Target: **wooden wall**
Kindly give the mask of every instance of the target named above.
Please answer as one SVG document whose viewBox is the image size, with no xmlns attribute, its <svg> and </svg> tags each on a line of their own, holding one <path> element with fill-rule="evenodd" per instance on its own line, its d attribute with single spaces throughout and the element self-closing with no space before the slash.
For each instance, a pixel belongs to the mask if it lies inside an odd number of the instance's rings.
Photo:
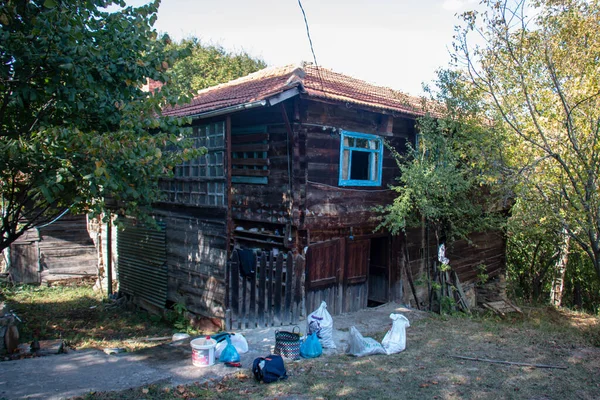
<svg viewBox="0 0 600 400">
<path fill-rule="evenodd" d="M 437 243 L 432 231 L 428 238 L 425 226 L 421 229 L 413 229 L 407 230 L 406 235 L 402 234 L 395 239 L 394 252 L 397 261 L 392 266 L 391 276 L 392 286 L 401 286 L 401 290 L 396 289 L 395 293 L 402 293 L 401 298 L 403 302 L 415 305 L 416 301 L 409 281 L 412 279 L 418 302 L 425 307 L 428 303 L 428 289 L 427 280 L 431 276 L 434 263 L 437 263 Z M 505 253 L 506 249 L 506 239 L 501 231 L 491 232 L 475 233 L 470 236 L 471 243 L 461 240 L 447 246 L 446 255 L 449 259 L 452 270 L 456 271 L 463 287 L 473 287 L 478 281 L 479 265 L 485 265 L 485 270 L 489 277 L 494 277 L 503 273 L 506 265 Z"/>
<path fill-rule="evenodd" d="M 405 151 L 407 142 L 415 143 L 415 120 L 370 112 L 356 108 L 316 102 L 303 102 L 300 106 L 300 124 L 295 126 L 299 139 L 305 136 L 306 184 L 306 200 L 304 206 L 305 213 L 304 228 L 319 230 L 352 226 L 356 227 L 365 226 L 372 228 L 377 225 L 376 215 L 373 211 L 373 207 L 390 202 L 394 197 L 394 192 L 388 189 L 388 184 L 393 184 L 398 172 L 398 167 L 388 148 L 384 148 L 384 152 L 381 187 L 339 187 L 340 129 L 356 132 L 380 135 L 384 140 L 401 153 Z"/>
<path fill-rule="evenodd" d="M 167 300 L 174 303 L 184 303 L 188 311 L 200 315 L 221 318 L 225 318 L 226 300 L 226 282 L 227 242 L 226 223 L 225 218 L 214 219 L 159 209 L 155 211 L 158 219 L 166 224 L 166 236 L 168 280 Z"/>
<path fill-rule="evenodd" d="M 16 243 L 11 257 L 12 263 L 11 274 L 17 283 L 49 283 L 66 279 L 79 278 L 97 275 L 97 256 L 95 247 L 87 229 L 86 215 L 73 215 L 67 214 L 48 226 L 38 229 L 33 229 L 36 240 L 31 240 L 32 234 L 27 234 Z"/>
</svg>

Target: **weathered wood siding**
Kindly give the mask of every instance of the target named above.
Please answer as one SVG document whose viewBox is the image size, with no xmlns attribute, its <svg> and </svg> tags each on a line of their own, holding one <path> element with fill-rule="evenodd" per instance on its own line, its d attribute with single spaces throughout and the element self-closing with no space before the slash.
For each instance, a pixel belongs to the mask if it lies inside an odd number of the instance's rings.
<svg viewBox="0 0 600 400">
<path fill-rule="evenodd" d="M 72 215 L 68 214 L 52 224 L 39 230 L 41 240 L 39 244 L 40 250 L 40 266 L 41 272 L 40 277 L 42 282 L 50 282 L 65 279 L 97 275 L 97 258 L 96 249 L 87 229 L 86 215 Z"/>
<path fill-rule="evenodd" d="M 402 235 L 398 236 L 394 251 L 397 261 L 396 267 L 391 270 L 392 281 L 391 286 L 401 287 L 403 301 L 415 305 L 414 293 L 410 285 L 410 279 L 412 279 L 419 303 L 423 306 L 427 305 L 429 300 L 429 294 L 427 282 L 432 276 L 434 263 L 438 263 L 437 258 L 438 249 L 435 237 L 431 232 L 428 238 L 426 228 L 406 230 L 406 238 Z M 502 232 L 483 232 L 470 235 L 471 245 L 465 240 L 461 240 L 447 246 L 446 255 L 449 259 L 451 269 L 457 273 L 462 286 L 471 288 L 478 282 L 477 273 L 484 271 L 490 278 L 499 275 L 505 270 L 506 262 L 505 256 L 506 246 L 506 239 Z M 486 267 L 482 271 L 478 267 L 482 265 Z"/>
<path fill-rule="evenodd" d="M 245 221 L 285 224 L 290 222 L 289 217 L 291 202 L 289 197 L 291 178 L 288 172 L 292 166 L 292 158 L 291 139 L 288 135 L 280 107 L 272 107 L 267 109 L 243 113 L 232 117 L 232 134 L 234 139 L 242 135 L 236 135 L 237 131 L 253 128 L 258 130 L 262 133 L 268 134 L 268 142 L 269 148 L 267 152 L 268 168 L 267 184 L 237 183 L 232 183 L 232 207 L 231 214 L 234 219 Z"/>
<path fill-rule="evenodd" d="M 24 283 L 42 283 L 82 277 L 93 276 L 97 275 L 97 256 L 95 247 L 87 229 L 86 215 L 73 215 L 67 214 L 48 226 L 38 229 L 34 228 L 27 233 L 12 246 L 11 264 L 11 275 L 15 282 Z"/>
<path fill-rule="evenodd" d="M 354 227 L 367 226 L 372 228 L 377 225 L 376 215 L 373 211 L 374 206 L 390 202 L 394 197 L 394 192 L 388 189 L 388 185 L 393 183 L 398 170 L 395 160 L 388 149 L 384 147 L 381 186 L 371 187 L 339 187 L 340 139 L 340 130 L 379 135 L 390 145 L 401 153 L 405 151 L 407 141 L 414 143 L 415 137 L 414 120 L 400 117 L 393 118 L 393 127 L 389 129 L 390 116 L 367 111 L 352 107 L 348 108 L 324 103 L 304 102 L 301 106 L 301 124 L 295 125 L 299 141 L 305 140 L 306 190 L 306 199 L 302 209 L 306 213 L 304 223 L 305 229 L 322 229 L 353 226 Z"/>
<path fill-rule="evenodd" d="M 166 224 L 166 235 L 168 278 L 167 301 L 184 304 L 189 311 L 199 315 L 213 317 L 224 318 L 226 305 L 226 282 L 227 242 L 226 223 L 225 219 L 211 219 L 204 217 L 195 217 L 189 214 L 160 210 L 156 210 L 157 218 Z"/>
</svg>

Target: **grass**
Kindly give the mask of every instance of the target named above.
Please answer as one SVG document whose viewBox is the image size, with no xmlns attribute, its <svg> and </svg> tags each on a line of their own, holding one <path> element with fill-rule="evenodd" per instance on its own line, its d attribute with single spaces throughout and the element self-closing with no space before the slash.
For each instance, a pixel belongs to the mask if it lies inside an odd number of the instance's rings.
<svg viewBox="0 0 600 400">
<path fill-rule="evenodd" d="M 170 399 L 211 398 L 234 399 L 244 398 L 259 399 L 291 398 L 296 399 L 381 399 L 392 398 L 415 399 L 560 399 L 568 398 L 597 399 L 600 395 L 600 351 L 597 340 L 600 329 L 600 320 L 595 316 L 548 308 L 526 308 L 523 316 L 513 315 L 504 320 L 487 314 L 472 317 L 431 315 L 427 318 L 415 320 L 407 331 L 407 348 L 403 353 L 387 356 L 381 355 L 361 358 L 339 355 L 295 362 L 285 362 L 289 377 L 286 381 L 268 385 L 257 383 L 248 369 L 235 373 L 224 379 L 183 386 L 172 387 L 167 384 L 158 384 L 120 392 L 92 393 L 77 399 L 84 400 L 140 399 Z M 449 356 L 458 355 L 507 361 L 564 366 L 568 369 L 546 369 L 460 360 Z M 371 336 L 381 339 L 384 331 Z"/>
<path fill-rule="evenodd" d="M 77 349 L 92 348 L 120 347 L 131 351 L 156 345 L 156 343 L 139 340 L 146 337 L 170 336 L 174 331 L 173 327 L 159 317 L 140 311 L 125 309 L 108 300 L 101 294 L 93 290 L 89 283 L 80 282 L 48 287 L 27 285 L 14 287 L 4 286 L 0 287 L 0 301 L 5 301 L 23 322 L 18 325 L 21 343 L 30 342 L 34 339 L 49 340 L 62 338 L 69 347 Z"/>
<path fill-rule="evenodd" d="M 166 382 L 119 392 L 90 393 L 77 399 L 93 400 L 126 399 L 160 399 L 221 398 L 225 399 L 260 398 L 330 399 L 335 398 L 377 399 L 394 398 L 417 399 L 561 399 L 565 398 L 596 399 L 600 396 L 600 319 L 596 316 L 552 308 L 522 307 L 524 315 L 513 314 L 504 319 L 487 314 L 471 316 L 456 315 L 444 316 L 430 315 L 424 318 L 411 318 L 411 327 L 407 331 L 407 348 L 403 353 L 387 356 L 380 355 L 360 358 L 338 355 L 285 363 L 290 378 L 278 383 L 265 385 L 255 382 L 248 366 L 223 379 L 173 387 Z M 36 337 L 43 340 L 61 337 L 77 348 L 123 347 L 132 350 L 155 345 L 138 339 L 150 336 L 168 336 L 174 332 L 172 327 L 140 311 L 129 311 L 115 306 L 85 284 L 46 288 L 25 286 L 14 288 L 2 287 L 0 294 L 23 320 L 20 331 L 24 342 Z M 545 369 L 460 360 L 451 355 L 519 362 L 564 366 L 568 369 Z M 371 336 L 380 341 L 385 332 L 383 328 Z"/>
</svg>

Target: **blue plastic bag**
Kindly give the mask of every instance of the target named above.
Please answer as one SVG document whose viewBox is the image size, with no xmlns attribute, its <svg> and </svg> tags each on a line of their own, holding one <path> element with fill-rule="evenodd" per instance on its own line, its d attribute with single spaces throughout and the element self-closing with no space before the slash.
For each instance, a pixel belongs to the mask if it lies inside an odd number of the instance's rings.
<svg viewBox="0 0 600 400">
<path fill-rule="evenodd" d="M 239 362 L 240 360 L 240 356 L 238 352 L 234 346 L 231 342 L 231 340 L 229 336 L 226 337 L 227 344 L 221 353 L 219 357 L 219 360 L 226 363 L 229 362 Z"/>
<path fill-rule="evenodd" d="M 322 353 L 322 346 L 317 336 L 317 331 L 311 333 L 301 345 L 300 348 L 300 355 L 304 358 L 314 358 L 319 357 Z"/>
</svg>

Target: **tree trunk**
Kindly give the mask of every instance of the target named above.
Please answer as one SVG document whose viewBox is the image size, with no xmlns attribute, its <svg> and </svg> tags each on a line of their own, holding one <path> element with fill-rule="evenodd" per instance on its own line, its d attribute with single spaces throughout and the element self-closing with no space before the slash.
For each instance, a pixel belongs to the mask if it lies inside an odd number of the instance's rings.
<svg viewBox="0 0 600 400">
<path fill-rule="evenodd" d="M 564 229 L 562 233 L 563 241 L 561 244 L 560 252 L 555 265 L 555 273 L 551 288 L 550 301 L 556 307 L 560 307 L 562 303 L 565 273 L 568 261 L 570 241 L 570 237 Z"/>
</svg>

